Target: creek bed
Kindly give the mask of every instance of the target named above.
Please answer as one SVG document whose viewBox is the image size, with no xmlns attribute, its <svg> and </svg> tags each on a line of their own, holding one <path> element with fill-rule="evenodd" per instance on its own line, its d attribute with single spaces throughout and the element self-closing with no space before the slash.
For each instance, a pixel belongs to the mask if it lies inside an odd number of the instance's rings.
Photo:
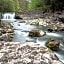
<svg viewBox="0 0 64 64">
<path fill-rule="evenodd" d="M 15 42 L 26 42 L 24 41 L 36 42 L 44 46 L 45 46 L 45 42 L 46 42 L 48 38 L 53 38 L 60 41 L 60 40 L 64 38 L 64 32 L 56 32 L 52 33 L 47 31 L 48 28 L 47 27 L 39 26 L 30 25 L 25 23 L 19 23 L 20 20 L 16 20 L 15 22 L 11 22 L 10 20 L 10 22 L 13 27 L 14 31 L 14 37 L 12 41 Z M 33 38 L 28 36 L 30 30 L 32 30 L 33 29 L 40 29 L 45 31 L 46 33 L 46 35 L 41 37 L 33 37 Z M 64 50 L 59 49 L 61 50 L 58 51 L 54 53 L 59 57 L 60 60 L 64 62 Z M 63 46 L 64 48 L 64 45 Z"/>
</svg>

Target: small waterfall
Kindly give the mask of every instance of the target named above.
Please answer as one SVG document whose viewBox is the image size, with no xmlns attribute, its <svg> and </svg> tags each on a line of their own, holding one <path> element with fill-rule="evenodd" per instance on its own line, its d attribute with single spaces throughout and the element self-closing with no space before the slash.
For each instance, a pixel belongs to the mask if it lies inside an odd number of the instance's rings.
<svg viewBox="0 0 64 64">
<path fill-rule="evenodd" d="M 10 20 L 15 19 L 15 13 L 3 13 L 2 16 L 2 20 Z"/>
</svg>

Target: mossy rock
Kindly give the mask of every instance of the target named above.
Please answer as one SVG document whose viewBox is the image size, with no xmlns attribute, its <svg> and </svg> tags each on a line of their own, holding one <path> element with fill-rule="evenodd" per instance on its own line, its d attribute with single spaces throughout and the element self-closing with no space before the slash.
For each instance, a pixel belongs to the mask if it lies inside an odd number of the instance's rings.
<svg viewBox="0 0 64 64">
<path fill-rule="evenodd" d="M 32 30 L 29 32 L 29 36 L 34 37 L 40 37 L 45 35 L 45 32 L 41 30 Z"/>
<path fill-rule="evenodd" d="M 49 38 L 46 43 L 45 45 L 52 50 L 55 51 L 59 50 L 59 47 L 60 43 L 53 39 Z"/>
</svg>

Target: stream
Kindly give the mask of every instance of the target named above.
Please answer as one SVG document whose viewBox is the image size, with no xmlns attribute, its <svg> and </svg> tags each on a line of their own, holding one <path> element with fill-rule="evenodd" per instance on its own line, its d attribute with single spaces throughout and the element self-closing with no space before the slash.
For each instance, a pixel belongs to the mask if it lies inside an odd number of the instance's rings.
<svg viewBox="0 0 64 64">
<path fill-rule="evenodd" d="M 47 40 L 47 39 L 51 37 L 57 40 L 62 40 L 60 39 L 64 38 L 64 32 L 58 32 L 52 33 L 47 31 L 48 28 L 47 27 L 39 26 L 30 25 L 25 23 L 19 23 L 20 20 L 10 21 L 12 20 L 9 21 L 13 27 L 14 31 L 14 37 L 12 41 L 15 42 L 25 42 L 26 41 L 35 42 L 39 44 L 40 44 L 45 47 L 45 43 Z M 28 36 L 30 30 L 32 30 L 33 29 L 40 29 L 45 31 L 46 33 L 46 35 L 41 37 L 33 37 L 33 38 Z M 61 44 L 61 49 L 59 51 L 55 52 L 55 53 L 62 62 L 64 62 L 64 43 L 62 46 Z"/>
</svg>

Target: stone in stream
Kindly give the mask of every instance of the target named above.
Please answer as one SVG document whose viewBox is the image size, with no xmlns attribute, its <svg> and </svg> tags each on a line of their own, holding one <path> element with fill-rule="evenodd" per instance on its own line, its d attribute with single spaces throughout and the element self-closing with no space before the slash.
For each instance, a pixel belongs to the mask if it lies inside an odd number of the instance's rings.
<svg viewBox="0 0 64 64">
<path fill-rule="evenodd" d="M 20 26 L 20 24 L 17 25 Z"/>
<path fill-rule="evenodd" d="M 54 30 L 52 29 L 48 29 L 49 32 L 52 32 Z"/>
<path fill-rule="evenodd" d="M 34 37 L 40 37 L 45 35 L 45 32 L 41 30 L 32 30 L 29 32 L 29 36 Z"/>
<path fill-rule="evenodd" d="M 46 46 L 52 50 L 55 51 L 59 50 L 59 46 L 61 44 L 59 42 L 51 38 L 49 38 L 46 43 Z"/>
</svg>

